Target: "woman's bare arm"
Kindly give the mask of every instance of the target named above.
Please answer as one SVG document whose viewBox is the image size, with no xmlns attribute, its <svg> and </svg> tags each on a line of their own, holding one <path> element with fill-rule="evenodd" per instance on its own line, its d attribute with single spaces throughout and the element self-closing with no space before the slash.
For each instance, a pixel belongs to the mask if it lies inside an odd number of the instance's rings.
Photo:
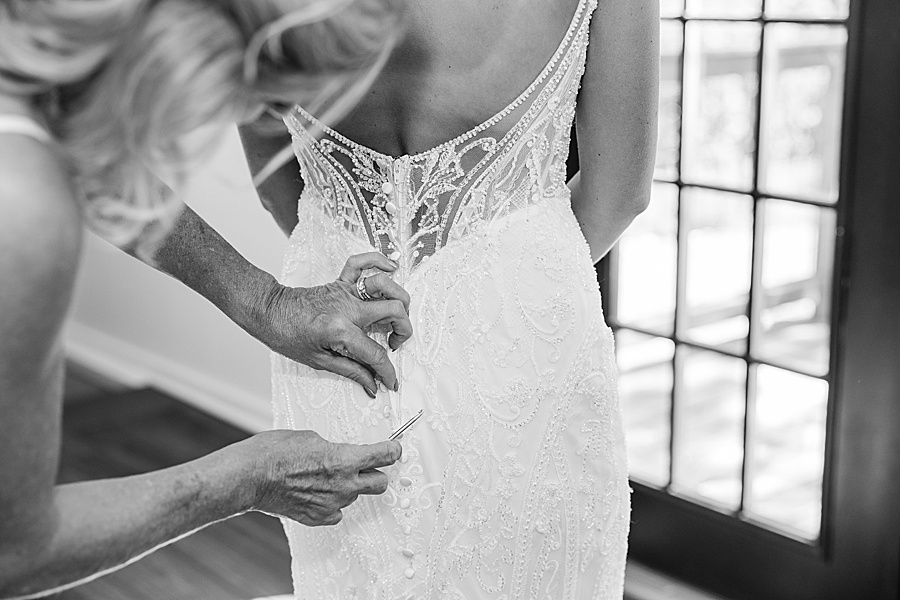
<svg viewBox="0 0 900 600">
<path fill-rule="evenodd" d="M 309 524 L 331 524 L 340 520 L 340 509 L 362 493 L 382 493 L 388 484 L 385 475 L 368 470 L 397 461 L 401 448 L 394 442 L 365 447 L 330 444 L 311 432 L 289 431 L 262 433 L 190 463 L 128 478 L 55 485 L 59 455 L 64 357 L 60 332 L 71 298 L 81 245 L 81 220 L 62 165 L 49 149 L 27 138 L 0 134 L 0 414 L 0 598 L 38 595 L 100 575 L 172 540 L 211 523 L 254 508 Z"/>
<path fill-rule="evenodd" d="M 184 532 L 252 507 L 251 484 L 245 497 L 220 490 L 230 477 L 240 476 L 240 466 L 225 474 L 223 462 L 209 459 L 203 464 L 137 478 L 55 486 L 60 444 L 61 401 L 64 358 L 60 331 L 70 302 L 81 246 L 81 220 L 61 165 L 50 151 L 31 139 L 21 138 L 0 148 L 0 280 L 0 431 L 0 597 L 30 593 L 75 581 L 118 564 Z M 23 173 L 42 177 L 22 177 Z"/>
<path fill-rule="evenodd" d="M 276 352 L 314 368 L 332 372 L 358 382 L 373 399 L 377 392 L 376 377 L 390 389 L 396 389 L 399 381 L 385 348 L 367 336 L 363 329 L 377 322 L 390 322 L 394 331 L 388 341 L 390 349 L 396 349 L 410 337 L 412 329 L 408 316 L 409 297 L 396 283 L 385 296 L 395 299 L 376 302 L 363 302 L 358 296 L 354 284 L 337 281 L 309 288 L 294 288 L 281 285 L 270 275 L 250 263 L 226 240 L 189 207 L 185 208 L 154 257 L 155 268 L 174 277 L 207 299 L 252 336 Z M 366 267 L 391 272 L 397 268 L 387 257 L 373 253 Z"/>
<path fill-rule="evenodd" d="M 656 146 L 659 66 L 659 21 L 657 0 L 601 0 L 592 22 L 587 64 L 576 109 L 576 123 L 580 171 L 570 183 L 573 209 L 591 249 L 592 258 L 597 261 L 607 253 L 635 217 L 645 209 L 649 201 Z"/>
</svg>

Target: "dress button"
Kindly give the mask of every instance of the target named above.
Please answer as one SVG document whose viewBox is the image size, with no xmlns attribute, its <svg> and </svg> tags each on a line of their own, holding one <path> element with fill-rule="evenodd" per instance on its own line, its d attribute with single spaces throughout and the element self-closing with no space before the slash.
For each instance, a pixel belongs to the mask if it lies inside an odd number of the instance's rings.
<svg viewBox="0 0 900 600">
<path fill-rule="evenodd" d="M 407 524 L 403 526 L 403 531 L 405 535 L 410 535 L 411 533 L 411 526 Z"/>
<path fill-rule="evenodd" d="M 390 417 L 391 413 L 391 407 L 389 406 L 384 406 L 383 411 L 383 417 L 387 419 L 388 418 Z"/>
<path fill-rule="evenodd" d="M 383 193 L 387 195 L 389 195 L 394 191 L 394 187 L 392 183 L 387 181 L 382 184 L 381 188 Z"/>
<path fill-rule="evenodd" d="M 400 506 L 402 509 L 406 509 L 410 507 L 411 503 L 410 499 L 408 498 L 402 498 L 400 502 Z"/>
<path fill-rule="evenodd" d="M 409 579 L 412 579 L 415 575 L 415 570 L 412 568 L 407 568 L 404 572 L 405 577 Z"/>
<path fill-rule="evenodd" d="M 402 550 L 402 554 L 407 558 L 412 558 L 415 553 L 410 549 L 406 548 Z"/>
<path fill-rule="evenodd" d="M 397 261 L 401 257 L 401 253 L 398 251 L 394 251 L 387 257 L 392 260 Z"/>
<path fill-rule="evenodd" d="M 399 479 L 400 484 L 404 486 L 410 486 L 412 483 L 412 479 L 408 477 L 404 476 Z"/>
<path fill-rule="evenodd" d="M 392 202 L 387 202 L 385 205 L 385 209 L 388 214 L 394 217 L 397 213 L 397 206 Z"/>
<path fill-rule="evenodd" d="M 407 463 L 409 459 L 408 455 L 404 452 L 401 456 L 400 460 L 402 464 L 403 463 Z"/>
</svg>

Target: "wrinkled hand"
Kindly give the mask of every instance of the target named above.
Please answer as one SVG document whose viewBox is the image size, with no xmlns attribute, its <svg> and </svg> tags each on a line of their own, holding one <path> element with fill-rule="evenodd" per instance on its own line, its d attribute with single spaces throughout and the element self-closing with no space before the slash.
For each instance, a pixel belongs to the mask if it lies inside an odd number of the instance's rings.
<svg viewBox="0 0 900 600">
<path fill-rule="evenodd" d="M 287 357 L 316 369 L 324 370 L 344 376 L 362 385 L 373 399 L 377 392 L 376 377 L 390 389 L 397 390 L 399 382 L 385 348 L 367 336 L 363 330 L 373 326 L 386 326 L 391 332 L 388 339 L 389 348 L 396 351 L 412 334 L 412 326 L 408 316 L 410 298 L 406 291 L 385 274 L 396 270 L 396 264 L 378 252 L 350 256 L 336 282 L 309 288 L 293 288 L 277 285 L 268 296 L 265 312 L 265 333 L 258 337 L 272 349 Z M 366 278 L 366 291 L 376 299 L 365 303 L 359 298 L 355 285 L 362 272 L 367 269 L 378 269 L 383 272 Z"/>
<path fill-rule="evenodd" d="M 288 518 L 309 526 L 335 525 L 343 518 L 341 510 L 352 503 L 362 494 L 383 494 L 388 486 L 388 476 L 376 469 L 394 464 L 401 456 L 402 448 L 399 442 L 389 441 L 368 445 L 337 444 L 326 441 L 313 431 L 295 431 L 280 430 L 261 433 L 252 438 L 261 474 L 255 510 Z"/>
</svg>

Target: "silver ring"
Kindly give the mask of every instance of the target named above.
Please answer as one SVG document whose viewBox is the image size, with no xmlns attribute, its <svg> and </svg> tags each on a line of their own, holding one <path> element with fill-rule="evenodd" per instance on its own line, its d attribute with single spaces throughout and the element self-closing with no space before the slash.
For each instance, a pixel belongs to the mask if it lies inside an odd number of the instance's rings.
<svg viewBox="0 0 900 600">
<path fill-rule="evenodd" d="M 365 276 L 358 279 L 356 283 L 356 288 L 359 298 L 364 301 L 370 301 L 376 299 L 367 292 L 365 280 L 370 276 Z"/>
</svg>

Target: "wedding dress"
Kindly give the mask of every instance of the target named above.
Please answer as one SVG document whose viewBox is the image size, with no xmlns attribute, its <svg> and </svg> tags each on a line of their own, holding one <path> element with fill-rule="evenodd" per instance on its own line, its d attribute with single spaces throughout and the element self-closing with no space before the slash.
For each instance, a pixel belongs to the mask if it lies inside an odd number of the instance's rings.
<svg viewBox="0 0 900 600">
<path fill-rule="evenodd" d="M 379 441 L 422 408 L 425 416 L 404 436 L 402 461 L 386 469 L 391 482 L 384 496 L 363 496 L 344 511 L 344 520 L 336 527 L 310 528 L 284 520 L 291 548 L 296 599 L 414 599 L 621 599 L 629 521 L 629 492 L 611 332 L 604 322 L 596 278 L 587 245 L 570 208 L 564 170 L 577 94 L 584 69 L 590 21 L 597 0 L 582 0 L 554 56 L 531 85 L 505 109 L 471 131 L 426 152 L 394 158 L 361 146 L 322 124 L 298 106 L 287 119 L 305 185 L 298 207 L 299 220 L 286 253 L 281 283 L 307 287 L 335 280 L 348 256 L 377 249 L 400 263 L 394 279 L 410 293 L 414 337 L 391 356 L 401 381 L 400 392 L 382 392 L 372 401 L 357 384 L 273 355 L 274 424 L 281 428 L 312 429 L 331 441 L 366 443 Z"/>
</svg>

